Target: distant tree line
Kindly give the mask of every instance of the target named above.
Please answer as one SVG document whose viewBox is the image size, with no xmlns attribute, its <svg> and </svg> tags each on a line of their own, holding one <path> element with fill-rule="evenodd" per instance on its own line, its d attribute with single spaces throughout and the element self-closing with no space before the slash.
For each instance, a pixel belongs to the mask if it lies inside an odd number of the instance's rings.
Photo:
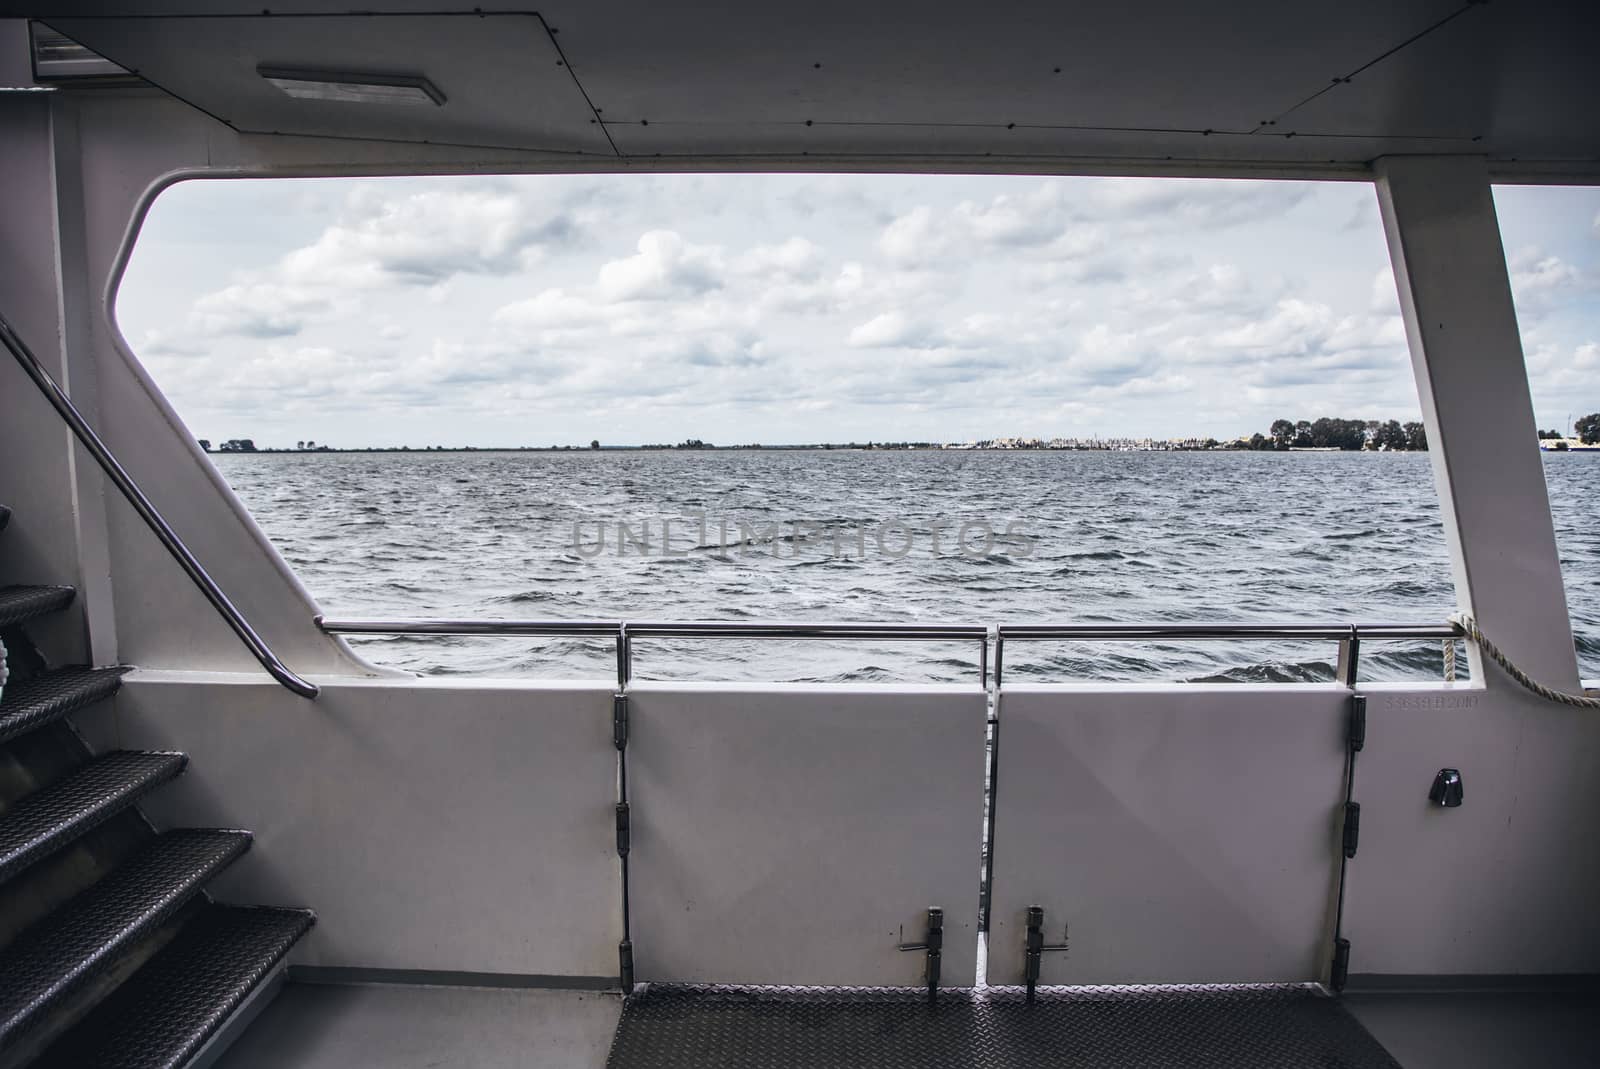
<svg viewBox="0 0 1600 1069">
<path fill-rule="evenodd" d="M 696 438 L 691 438 L 675 445 L 660 443 L 646 444 L 638 447 L 643 450 L 692 450 L 713 449 L 717 448 L 713 444 Z M 598 448 L 598 444 L 593 444 L 592 448 Z"/>
<path fill-rule="evenodd" d="M 1586 445 L 1600 444 L 1600 413 L 1594 413 L 1579 418 L 1573 423 L 1573 436 Z M 1553 430 L 1540 430 L 1536 433 L 1541 441 L 1550 440 L 1559 441 L 1567 437 L 1563 432 Z"/>
<path fill-rule="evenodd" d="M 1371 450 L 1406 451 L 1428 449 L 1425 429 L 1420 422 L 1359 420 L 1323 417 L 1312 421 L 1279 419 L 1272 423 L 1268 434 L 1254 433 L 1248 441 L 1251 450 L 1282 451 L 1299 448 L 1337 449 L 1350 451 Z"/>
</svg>

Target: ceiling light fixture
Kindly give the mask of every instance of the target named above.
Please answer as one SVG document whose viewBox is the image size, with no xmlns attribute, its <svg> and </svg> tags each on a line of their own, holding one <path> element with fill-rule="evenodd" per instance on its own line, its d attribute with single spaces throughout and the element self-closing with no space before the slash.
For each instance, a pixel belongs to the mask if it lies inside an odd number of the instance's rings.
<svg viewBox="0 0 1600 1069">
<path fill-rule="evenodd" d="M 29 22 L 34 80 L 40 83 L 71 81 L 113 82 L 124 84 L 141 82 L 125 69 L 57 31 L 39 22 Z"/>
<path fill-rule="evenodd" d="M 442 106 L 446 99 L 443 93 L 427 79 L 421 76 L 362 73 L 318 70 L 262 65 L 256 69 L 259 75 L 289 96 L 297 99 L 411 106 Z"/>
</svg>

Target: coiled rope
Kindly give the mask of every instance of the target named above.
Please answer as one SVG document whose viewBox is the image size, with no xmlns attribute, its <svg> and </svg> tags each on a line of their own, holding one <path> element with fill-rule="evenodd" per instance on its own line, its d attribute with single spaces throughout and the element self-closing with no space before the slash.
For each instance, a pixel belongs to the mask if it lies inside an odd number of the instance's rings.
<svg viewBox="0 0 1600 1069">
<path fill-rule="evenodd" d="M 1465 613 L 1457 612 L 1450 617 L 1451 621 L 1462 629 L 1466 637 L 1478 645 L 1482 652 L 1503 669 L 1510 677 L 1527 690 L 1549 701 L 1581 708 L 1600 708 L 1600 695 L 1574 695 L 1551 688 L 1531 678 L 1528 674 L 1511 662 L 1507 656 L 1490 640 L 1486 637 L 1473 618 Z M 1453 678 L 1454 660 L 1453 640 L 1446 640 L 1447 649 L 1446 664 L 1447 679 Z"/>
</svg>

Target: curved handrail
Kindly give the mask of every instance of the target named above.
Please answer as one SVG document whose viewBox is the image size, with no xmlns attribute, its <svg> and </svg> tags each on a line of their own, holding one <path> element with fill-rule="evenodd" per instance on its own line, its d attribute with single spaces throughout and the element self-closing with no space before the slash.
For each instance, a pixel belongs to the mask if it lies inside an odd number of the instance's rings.
<svg viewBox="0 0 1600 1069">
<path fill-rule="evenodd" d="M 0 314 L 0 340 L 104 472 L 214 608 L 263 667 L 277 682 L 301 697 L 316 698 L 320 689 L 289 670 L 268 646 L 164 518 L 4 316 Z"/>
</svg>

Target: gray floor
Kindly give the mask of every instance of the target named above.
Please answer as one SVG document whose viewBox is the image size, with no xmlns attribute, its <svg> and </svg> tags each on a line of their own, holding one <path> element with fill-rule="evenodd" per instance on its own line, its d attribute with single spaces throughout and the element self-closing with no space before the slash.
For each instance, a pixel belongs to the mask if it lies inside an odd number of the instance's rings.
<svg viewBox="0 0 1600 1069">
<path fill-rule="evenodd" d="M 290 983 L 216 1064 L 221 1069 L 318 1069 L 481 1067 L 485 1069 L 603 1069 L 620 1010 L 619 997 L 596 992 L 380 985 L 346 986 Z"/>
<path fill-rule="evenodd" d="M 1509 993 L 1347 994 L 1343 1003 L 1406 1069 L 1494 1069 L 1525 1066 L 1553 1069 L 1600 1066 L 1600 999 L 1593 994 Z"/>
</svg>

